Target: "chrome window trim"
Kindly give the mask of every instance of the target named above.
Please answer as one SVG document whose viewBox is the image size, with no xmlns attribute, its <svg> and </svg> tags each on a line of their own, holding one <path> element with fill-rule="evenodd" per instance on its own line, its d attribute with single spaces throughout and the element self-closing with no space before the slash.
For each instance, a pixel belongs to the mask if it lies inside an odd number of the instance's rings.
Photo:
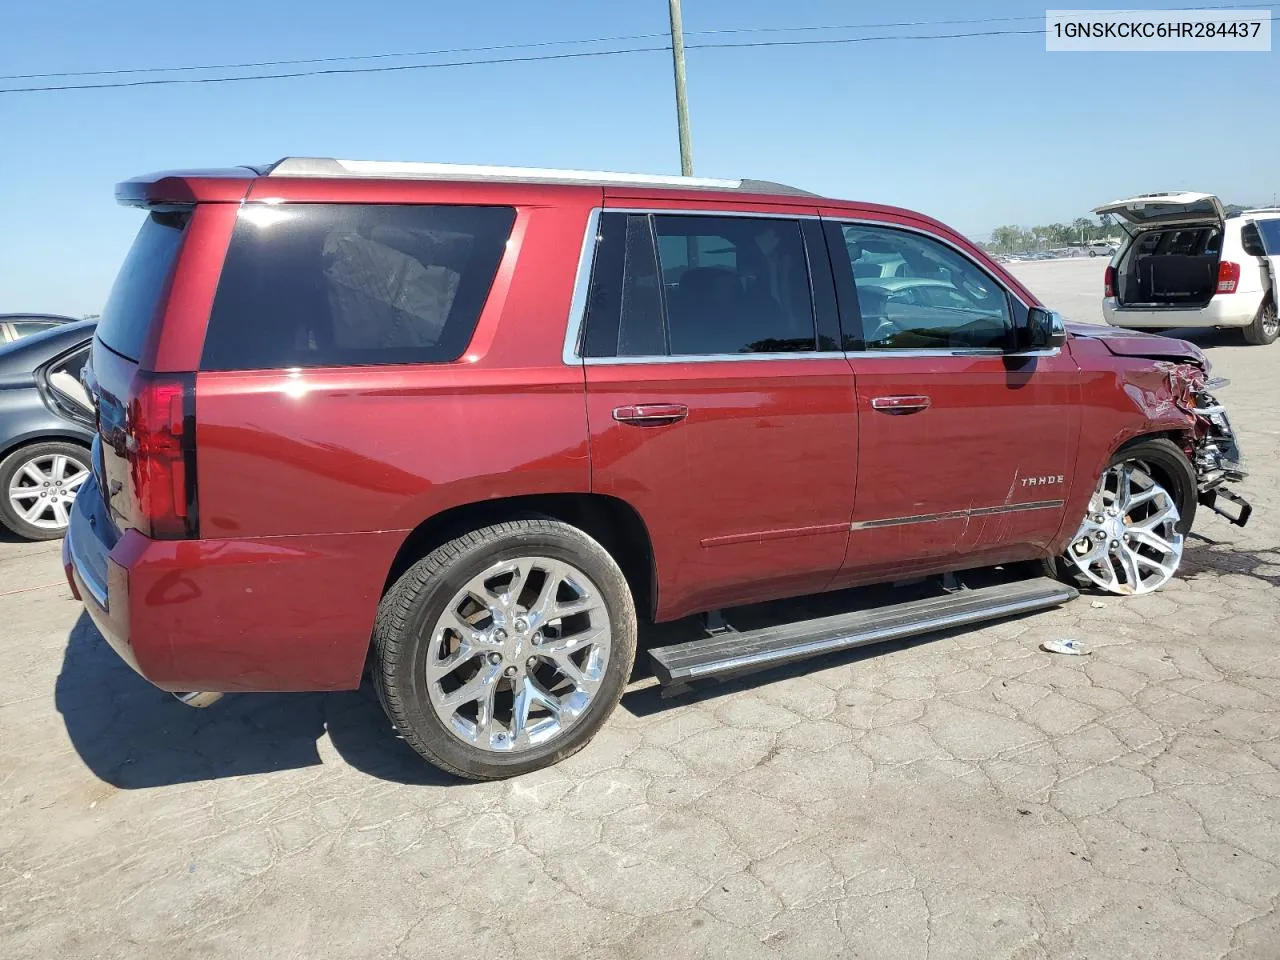
<svg viewBox="0 0 1280 960">
<path fill-rule="evenodd" d="M 1006 285 L 974 260 L 970 254 L 947 239 L 927 230 L 895 222 L 843 217 L 823 217 L 817 214 L 787 213 L 766 213 L 709 209 L 667 208 L 611 205 L 607 208 L 595 207 L 589 212 L 572 293 L 562 355 L 563 362 L 569 366 L 587 365 L 596 366 L 675 363 L 694 363 L 846 358 L 851 359 L 889 359 L 909 357 L 932 358 L 967 357 L 1047 357 L 1060 355 L 1061 349 L 1009 352 L 996 349 L 948 350 L 908 349 L 785 352 L 778 353 L 694 355 L 658 355 L 631 357 L 583 357 L 579 355 L 580 342 L 595 255 L 599 239 L 600 219 L 604 212 L 614 213 L 701 216 L 731 216 L 768 219 L 810 220 L 873 226 L 919 234 L 946 245 L 970 262 L 1011 298 L 1028 310 L 1031 306 Z"/>
<path fill-rule="evenodd" d="M 583 360 L 578 353 L 595 255 L 600 237 L 599 231 L 602 207 L 595 207 L 589 211 L 570 303 L 566 333 L 562 351 L 562 360 L 566 365 L 575 366 L 582 364 Z"/>
<path fill-rule="evenodd" d="M 842 351 L 803 351 L 779 353 L 676 355 L 658 355 L 627 357 L 582 357 L 579 352 L 592 271 L 596 250 L 600 237 L 600 220 L 603 213 L 711 216 L 736 216 L 760 219 L 820 220 L 817 214 L 758 213 L 751 211 L 734 211 L 614 206 L 596 207 L 590 211 L 575 278 L 561 360 L 567 365 L 613 365 L 795 359 L 828 359 L 845 357 Z"/>
<path fill-rule="evenodd" d="M 1048 357 L 1061 355 L 1061 347 L 1048 349 L 1010 352 L 989 348 L 946 350 L 937 350 L 913 348 L 874 350 L 848 350 L 843 354 L 850 359 L 886 359 L 910 357 L 935 358 L 953 358 L 960 357 L 981 358 L 986 357 L 1013 358 Z"/>
<path fill-rule="evenodd" d="M 634 214 L 717 217 L 734 217 L 760 219 L 816 220 L 822 219 L 818 213 L 791 213 L 724 210 L 716 208 L 699 209 L 650 207 L 639 206 L 609 205 L 604 212 Z"/>
<path fill-rule="evenodd" d="M 576 362 L 591 366 L 678 363 L 697 363 L 796 360 L 817 360 L 844 359 L 846 355 L 839 351 L 810 351 L 806 352 L 782 352 L 730 354 L 664 355 L 578 358 Z"/>
</svg>

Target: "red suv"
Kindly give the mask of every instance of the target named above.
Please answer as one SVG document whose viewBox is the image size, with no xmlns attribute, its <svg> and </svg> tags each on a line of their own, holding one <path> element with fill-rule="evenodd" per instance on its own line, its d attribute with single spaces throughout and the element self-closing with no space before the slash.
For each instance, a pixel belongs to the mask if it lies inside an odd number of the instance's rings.
<svg viewBox="0 0 1280 960">
<path fill-rule="evenodd" d="M 632 671 L 638 623 L 708 612 L 706 637 L 649 651 L 662 683 L 721 677 L 841 648 L 1042 608 L 1074 597 L 1073 583 L 1122 594 L 1152 591 L 1174 575 L 1197 504 L 1248 506 L 1222 485 L 1243 475 L 1229 421 L 1206 390 L 1206 359 L 1183 341 L 1063 322 L 973 244 L 935 220 L 897 208 L 832 200 L 767 182 L 288 158 L 270 167 L 156 174 L 120 184 L 116 196 L 145 217 L 100 320 L 84 380 L 97 405 L 91 479 L 76 499 L 63 557 L 72 587 L 109 643 L 148 680 L 199 704 L 218 692 L 354 689 L 367 665 L 397 731 L 429 760 L 464 777 L 499 778 L 550 764 L 582 747 L 611 713 Z M 1035 560 L 1052 575 L 973 589 L 950 589 L 869 610 L 736 632 L 716 610 L 875 582 L 899 581 Z"/>
</svg>

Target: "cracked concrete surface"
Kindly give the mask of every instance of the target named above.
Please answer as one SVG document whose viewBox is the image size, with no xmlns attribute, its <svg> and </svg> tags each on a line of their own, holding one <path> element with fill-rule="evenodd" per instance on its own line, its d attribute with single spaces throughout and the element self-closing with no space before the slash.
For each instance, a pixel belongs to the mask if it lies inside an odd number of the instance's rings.
<svg viewBox="0 0 1280 960">
<path fill-rule="evenodd" d="M 1280 956 L 1280 485 L 1274 368 L 1280 348 L 1238 348 L 1229 334 L 1196 334 L 1232 386 L 1224 392 L 1254 472 L 1247 489 L 1258 510 L 1244 532 L 1204 514 L 1178 580 L 1159 595 L 1128 600 L 1084 598 L 1057 611 L 924 642 L 836 657 L 685 700 L 663 701 L 639 683 L 594 743 L 564 764 L 512 782 L 458 785 L 433 771 L 392 738 L 371 693 L 231 697 L 207 712 L 189 711 L 132 675 L 103 644 L 65 592 L 55 545 L 0 542 L 0 895 L 0 953 L 4 958 L 238 956 L 265 950 L 273 957 L 728 957 L 1021 958 L 1050 957 L 1275 958 Z M 1054 282 L 1096 290 L 1100 264 L 1026 265 L 1031 285 L 1052 301 Z M 1090 644 L 1091 657 L 1055 657 L 1038 650 L 1040 641 L 1066 635 Z"/>
</svg>

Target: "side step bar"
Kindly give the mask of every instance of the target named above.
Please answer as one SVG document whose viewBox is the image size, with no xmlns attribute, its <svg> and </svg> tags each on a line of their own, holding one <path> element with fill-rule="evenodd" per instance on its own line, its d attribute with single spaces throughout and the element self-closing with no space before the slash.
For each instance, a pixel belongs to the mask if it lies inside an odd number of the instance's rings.
<svg viewBox="0 0 1280 960">
<path fill-rule="evenodd" d="M 696 680 L 745 674 L 829 653 L 1056 607 L 1079 596 L 1076 589 L 1047 577 L 996 586 L 951 592 L 944 595 L 744 632 L 720 632 L 693 641 L 649 650 L 654 672 L 663 686 L 689 683 Z"/>
</svg>

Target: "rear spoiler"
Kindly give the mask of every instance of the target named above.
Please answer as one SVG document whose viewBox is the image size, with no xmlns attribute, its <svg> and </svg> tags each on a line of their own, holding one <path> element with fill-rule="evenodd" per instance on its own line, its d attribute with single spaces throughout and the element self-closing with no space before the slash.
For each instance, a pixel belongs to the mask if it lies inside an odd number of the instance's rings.
<svg viewBox="0 0 1280 960">
<path fill-rule="evenodd" d="M 258 171 L 250 166 L 224 169 L 167 171 L 138 176 L 118 183 L 115 188 L 115 200 L 122 205 L 140 207 L 174 204 L 190 204 L 200 202 L 238 202 L 244 199 Z"/>
</svg>

